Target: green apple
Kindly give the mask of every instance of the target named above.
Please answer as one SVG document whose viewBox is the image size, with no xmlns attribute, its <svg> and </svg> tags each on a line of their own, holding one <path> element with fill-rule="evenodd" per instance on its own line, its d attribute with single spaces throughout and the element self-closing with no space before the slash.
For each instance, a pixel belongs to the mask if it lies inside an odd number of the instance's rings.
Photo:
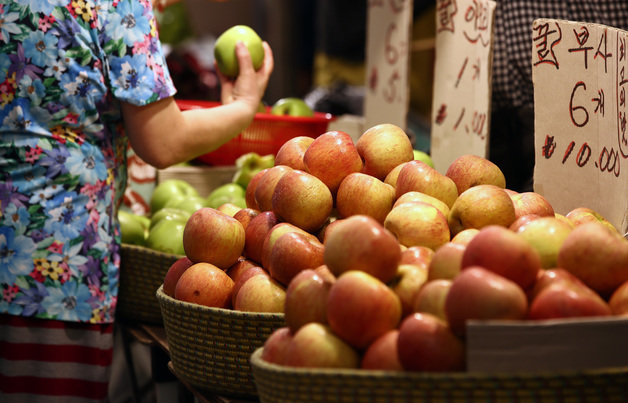
<svg viewBox="0 0 628 403">
<path fill-rule="evenodd" d="M 143 216 L 124 210 L 118 210 L 118 219 L 120 224 L 121 238 L 121 242 L 136 245 L 144 245 L 148 234 L 149 221 L 148 217 Z"/>
<path fill-rule="evenodd" d="M 180 179 L 172 178 L 159 183 L 153 191 L 150 201 L 150 209 L 153 214 L 165 206 L 167 202 L 175 197 L 182 195 L 187 197 L 192 196 L 199 196 L 198 191 L 191 184 L 184 180 Z"/>
<path fill-rule="evenodd" d="M 162 219 L 150 228 L 146 242 L 146 246 L 157 251 L 179 255 L 184 255 L 185 253 L 183 246 L 183 234 L 187 220 L 179 219 Z"/>
<path fill-rule="evenodd" d="M 254 69 L 257 70 L 262 66 L 264 58 L 264 50 L 261 39 L 257 33 L 251 28 L 245 25 L 235 25 L 225 31 L 216 39 L 214 50 L 214 55 L 219 71 L 227 77 L 236 77 L 239 73 L 239 65 L 235 50 L 236 43 L 241 40 L 247 47 L 250 54 Z"/>
<path fill-rule="evenodd" d="M 187 211 L 178 208 L 172 207 L 164 207 L 151 216 L 150 221 L 149 227 L 149 231 L 159 222 L 164 220 L 181 221 L 187 221 L 191 214 Z"/>
<path fill-rule="evenodd" d="M 313 110 L 311 109 L 303 99 L 295 97 L 285 97 L 287 98 L 282 98 L 275 102 L 271 108 L 271 114 L 276 115 L 286 116 L 309 117 L 313 116 L 314 114 Z"/>
<path fill-rule="evenodd" d="M 207 207 L 207 199 L 199 195 L 197 196 L 193 196 L 185 197 L 181 198 L 175 197 L 173 203 L 167 203 L 165 207 L 171 207 L 182 210 L 186 211 L 190 214 L 203 207 Z"/>
<path fill-rule="evenodd" d="M 237 170 L 233 178 L 232 182 L 242 186 L 245 190 L 253 176 L 263 169 L 272 167 L 275 163 L 275 156 L 272 154 L 261 156 L 255 152 L 251 152 L 238 157 L 235 163 Z"/>
<path fill-rule="evenodd" d="M 246 208 L 245 195 L 245 188 L 236 183 L 229 183 L 222 185 L 212 191 L 207 197 L 206 207 L 217 208 L 223 204 L 227 203 L 231 203 L 241 208 Z"/>
<path fill-rule="evenodd" d="M 430 155 L 423 151 L 414 149 L 413 151 L 414 155 L 414 159 L 417 160 L 422 161 L 429 165 L 430 167 L 434 168 L 434 165 Z"/>
</svg>

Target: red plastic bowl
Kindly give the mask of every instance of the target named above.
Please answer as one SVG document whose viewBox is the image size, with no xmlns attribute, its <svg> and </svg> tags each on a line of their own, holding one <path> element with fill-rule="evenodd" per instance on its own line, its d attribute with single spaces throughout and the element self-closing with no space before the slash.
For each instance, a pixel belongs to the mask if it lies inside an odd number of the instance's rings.
<svg viewBox="0 0 628 403">
<path fill-rule="evenodd" d="M 326 132 L 330 121 L 334 119 L 333 115 L 326 113 L 314 112 L 314 117 L 277 116 L 269 113 L 269 107 L 266 113 L 257 113 L 251 125 L 237 136 L 214 151 L 196 158 L 207 165 L 234 165 L 237 158 L 242 155 L 251 152 L 255 152 L 260 155 L 276 154 L 280 147 L 289 139 L 299 136 L 308 136 L 314 138 Z M 219 102 L 195 100 L 176 100 L 181 110 L 208 108 L 219 106 Z"/>
</svg>

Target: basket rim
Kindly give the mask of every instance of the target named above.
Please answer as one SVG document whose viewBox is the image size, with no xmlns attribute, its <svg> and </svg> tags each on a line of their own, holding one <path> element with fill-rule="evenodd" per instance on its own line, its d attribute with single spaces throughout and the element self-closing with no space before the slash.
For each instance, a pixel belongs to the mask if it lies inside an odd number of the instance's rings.
<svg viewBox="0 0 628 403">
<path fill-rule="evenodd" d="M 314 111 L 314 116 L 309 117 L 303 116 L 275 115 L 269 113 L 269 109 L 267 107 L 267 112 L 257 112 L 255 115 L 255 120 L 262 121 L 273 121 L 307 123 L 316 123 L 329 122 L 335 120 L 335 116 L 330 113 L 326 113 Z M 221 105 L 221 102 L 202 100 L 177 99 L 176 102 L 181 110 L 199 109 L 215 107 Z"/>
<path fill-rule="evenodd" d="M 214 313 L 233 318 L 247 319 L 256 318 L 270 320 L 272 319 L 277 320 L 284 320 L 285 314 L 283 313 L 260 312 L 240 311 L 229 308 L 225 308 L 211 307 L 189 302 L 178 300 L 167 295 L 163 290 L 163 284 L 157 289 L 156 294 L 157 298 L 161 302 L 176 306 L 182 309 L 195 310 L 208 313 Z"/>
<path fill-rule="evenodd" d="M 587 370 L 555 371 L 521 372 L 448 372 L 441 373 L 437 372 L 423 372 L 401 371 L 354 369 L 310 368 L 290 367 L 268 362 L 261 358 L 263 346 L 256 349 L 250 356 L 250 361 L 252 368 L 270 372 L 314 376 L 339 376 L 363 378 L 384 377 L 395 379 L 405 379 L 409 378 L 419 380 L 446 381 L 467 381 L 491 379 L 498 379 L 505 380 L 517 378 L 527 380 L 544 379 L 562 377 L 611 375 L 624 373 L 628 372 L 628 366 L 622 367 L 603 368 Z"/>
<path fill-rule="evenodd" d="M 174 254 L 160 251 L 146 247 L 146 246 L 132 244 L 126 243 L 121 243 L 121 251 L 124 250 L 130 252 L 135 252 L 149 254 L 155 256 L 159 258 L 165 258 L 170 259 L 174 258 L 178 259 L 186 256 L 184 255 Z"/>
</svg>

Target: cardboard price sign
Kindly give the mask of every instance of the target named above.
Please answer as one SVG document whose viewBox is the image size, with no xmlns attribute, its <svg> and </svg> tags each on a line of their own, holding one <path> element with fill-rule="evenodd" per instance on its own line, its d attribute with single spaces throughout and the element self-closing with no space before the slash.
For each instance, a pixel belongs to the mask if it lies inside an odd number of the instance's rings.
<svg viewBox="0 0 628 403">
<path fill-rule="evenodd" d="M 488 148 L 489 124 L 490 120 L 492 37 L 494 14 L 496 2 L 487 0 L 436 0 L 436 52 L 432 110 L 431 155 L 437 170 L 444 173 L 453 160 L 463 154 L 472 153 L 486 158 Z"/>
<path fill-rule="evenodd" d="M 628 86 L 628 32 L 597 24 L 549 19 L 538 19 L 533 22 L 532 67 L 534 88 L 535 128 L 535 157 L 534 190 L 544 195 L 552 204 L 557 212 L 563 214 L 577 207 L 589 207 L 603 215 L 624 234 L 628 232 L 628 147 L 626 90 Z"/>
<path fill-rule="evenodd" d="M 394 124 L 405 130 L 407 125 L 407 115 L 409 104 L 409 45 L 411 37 L 412 17 L 412 8 L 413 2 L 409 0 L 368 0 L 368 8 L 366 62 L 366 91 L 364 106 L 364 122 L 367 129 L 377 124 L 386 123 Z"/>
</svg>

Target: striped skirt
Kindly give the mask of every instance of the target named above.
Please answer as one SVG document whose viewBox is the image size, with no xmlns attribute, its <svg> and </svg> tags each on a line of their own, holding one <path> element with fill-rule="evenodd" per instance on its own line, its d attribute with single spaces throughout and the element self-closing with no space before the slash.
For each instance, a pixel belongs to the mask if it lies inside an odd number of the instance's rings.
<svg viewBox="0 0 628 403">
<path fill-rule="evenodd" d="M 106 401 L 113 353 L 113 324 L 88 324 L 36 319 L 0 314 L 0 402 L 65 402 L 70 403 Z"/>
</svg>

